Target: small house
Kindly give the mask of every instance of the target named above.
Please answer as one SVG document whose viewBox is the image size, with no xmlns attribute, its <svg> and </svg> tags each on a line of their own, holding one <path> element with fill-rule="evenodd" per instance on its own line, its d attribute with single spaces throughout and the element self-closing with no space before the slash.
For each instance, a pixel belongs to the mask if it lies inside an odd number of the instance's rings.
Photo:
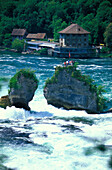
<svg viewBox="0 0 112 170">
<path fill-rule="evenodd" d="M 17 38 L 21 40 L 26 38 L 27 33 L 26 29 L 13 29 L 12 33 L 11 33 L 13 41 L 16 37 Z"/>
<path fill-rule="evenodd" d="M 32 34 L 31 33 L 27 35 L 26 39 L 29 41 L 30 41 L 33 40 L 31 41 L 36 40 L 41 40 L 46 39 L 46 33 L 42 33 Z"/>
<path fill-rule="evenodd" d="M 67 47 L 82 48 L 88 48 L 89 46 L 89 34 L 91 33 L 85 30 L 77 24 L 72 24 L 63 30 L 59 32 L 60 36 L 59 40 L 61 48 L 62 47 Z"/>
</svg>

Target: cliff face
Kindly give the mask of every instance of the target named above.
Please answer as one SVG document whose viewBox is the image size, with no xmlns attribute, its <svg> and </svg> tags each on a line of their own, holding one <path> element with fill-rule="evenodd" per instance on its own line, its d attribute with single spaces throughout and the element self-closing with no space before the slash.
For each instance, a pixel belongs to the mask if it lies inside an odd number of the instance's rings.
<svg viewBox="0 0 112 170">
<path fill-rule="evenodd" d="M 93 112 L 97 112 L 97 98 L 96 93 L 91 92 L 90 90 L 90 86 L 85 84 L 85 82 L 78 80 L 78 78 L 72 76 L 72 72 L 75 72 L 76 70 L 74 67 L 73 70 L 65 69 L 64 68 L 59 71 L 57 66 L 55 73 L 53 77 L 53 82 L 49 81 L 51 82 L 46 83 L 46 85 L 44 89 L 44 95 L 47 100 L 48 104 L 51 104 L 57 107 L 62 107 L 66 109 L 87 110 L 85 111 Z M 58 75 L 56 75 L 56 73 L 58 70 Z"/>
</svg>

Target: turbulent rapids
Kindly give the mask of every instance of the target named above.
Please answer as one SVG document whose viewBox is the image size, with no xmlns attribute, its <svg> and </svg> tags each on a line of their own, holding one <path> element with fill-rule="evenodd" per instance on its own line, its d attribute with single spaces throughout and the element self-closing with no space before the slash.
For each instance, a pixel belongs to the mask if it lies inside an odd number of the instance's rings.
<svg viewBox="0 0 112 170">
<path fill-rule="evenodd" d="M 0 96 L 7 95 L 8 87 L 9 79 L 15 74 L 17 69 L 26 68 L 31 68 L 36 71 L 36 75 L 39 80 L 39 85 L 36 91 L 33 100 L 29 104 L 31 111 L 26 111 L 23 109 L 12 107 L 7 107 L 7 109 L 0 108 L 0 167 L 7 167 L 11 169 L 24 170 L 38 170 L 48 169 L 55 170 L 75 170 L 73 169 L 80 170 L 91 170 L 95 169 L 100 170 L 104 170 L 111 169 L 112 143 L 112 128 L 111 124 L 112 120 L 112 113 L 96 115 L 89 115 L 84 111 L 77 111 L 73 110 L 69 111 L 65 110 L 62 108 L 59 109 L 47 104 L 47 102 L 43 95 L 43 89 L 45 81 L 47 78 L 52 76 L 54 72 L 54 66 L 63 63 L 65 59 L 45 57 L 41 57 L 32 55 L 25 55 L 1 53 L 0 56 L 0 77 L 8 79 L 8 81 L 0 80 L 1 87 L 0 92 Z M 95 81 L 99 85 L 104 85 L 106 90 L 105 97 L 109 100 L 108 107 L 109 109 L 112 105 L 112 59 L 99 59 L 83 60 L 77 59 L 80 68 L 83 73 L 91 76 Z"/>
</svg>

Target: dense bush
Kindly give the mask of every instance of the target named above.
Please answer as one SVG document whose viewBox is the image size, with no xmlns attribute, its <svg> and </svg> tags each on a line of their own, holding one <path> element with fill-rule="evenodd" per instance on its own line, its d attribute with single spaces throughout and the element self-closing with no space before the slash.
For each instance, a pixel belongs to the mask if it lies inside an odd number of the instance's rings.
<svg viewBox="0 0 112 170">
<path fill-rule="evenodd" d="M 43 48 L 37 51 L 37 53 L 41 55 L 47 55 L 48 53 L 47 48 Z"/>
<path fill-rule="evenodd" d="M 25 43 L 25 41 L 23 40 L 15 39 L 12 43 L 12 48 L 16 50 L 18 51 L 16 52 L 20 52 L 19 53 L 23 51 Z"/>
<path fill-rule="evenodd" d="M 105 39 L 104 40 L 108 48 L 112 50 L 112 23 L 110 23 L 106 28 L 106 30 L 104 34 Z"/>
<path fill-rule="evenodd" d="M 3 42 L 3 45 L 6 47 L 10 47 L 12 43 L 12 39 L 11 34 L 5 34 Z"/>
</svg>

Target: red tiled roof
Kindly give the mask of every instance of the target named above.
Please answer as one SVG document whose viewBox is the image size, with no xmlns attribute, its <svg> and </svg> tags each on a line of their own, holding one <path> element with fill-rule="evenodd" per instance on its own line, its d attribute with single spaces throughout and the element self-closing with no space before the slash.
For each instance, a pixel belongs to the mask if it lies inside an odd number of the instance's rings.
<svg viewBox="0 0 112 170">
<path fill-rule="evenodd" d="M 46 33 L 38 33 L 36 34 L 28 34 L 26 38 L 29 39 L 27 38 L 34 39 L 44 39 L 46 35 Z"/>
<path fill-rule="evenodd" d="M 44 39 L 46 35 L 46 33 L 37 33 L 38 40 L 39 39 Z"/>
<path fill-rule="evenodd" d="M 85 30 L 77 24 L 72 24 L 63 30 L 57 33 L 64 34 L 87 34 L 91 33 Z"/>
<path fill-rule="evenodd" d="M 37 34 L 28 34 L 26 38 L 35 39 L 36 39 Z"/>
<path fill-rule="evenodd" d="M 13 29 L 12 34 L 10 35 L 15 36 L 24 36 L 26 32 L 26 29 Z"/>
</svg>

